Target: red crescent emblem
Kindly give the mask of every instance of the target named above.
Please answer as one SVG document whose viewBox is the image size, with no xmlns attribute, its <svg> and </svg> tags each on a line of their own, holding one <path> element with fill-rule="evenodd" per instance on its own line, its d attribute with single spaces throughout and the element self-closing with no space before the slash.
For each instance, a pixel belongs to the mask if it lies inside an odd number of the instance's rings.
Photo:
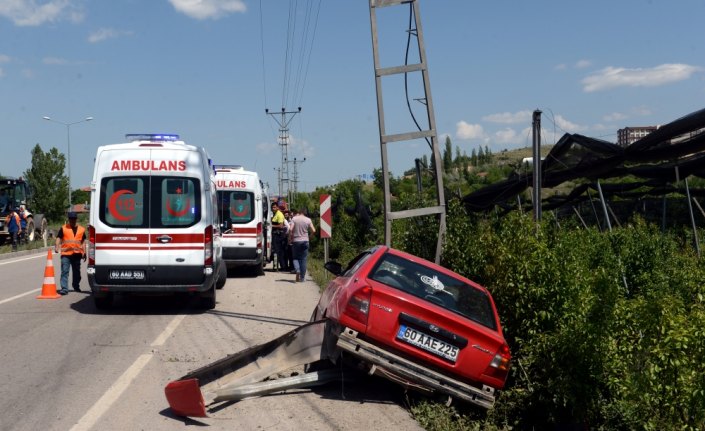
<svg viewBox="0 0 705 431">
<path fill-rule="evenodd" d="M 124 215 L 118 210 L 117 206 L 117 202 L 120 196 L 127 194 L 135 194 L 129 190 L 119 190 L 113 194 L 109 200 L 108 204 L 108 208 L 111 214 L 115 219 L 119 221 L 126 222 L 131 220 L 137 215 L 135 214 L 128 216 Z"/>
<path fill-rule="evenodd" d="M 245 216 L 249 213 L 249 209 L 247 206 L 243 205 L 243 210 L 241 211 L 237 211 L 236 212 L 235 207 L 231 207 L 231 214 L 237 217 L 241 217 Z M 241 200 L 240 203 L 242 203 Z"/>
<path fill-rule="evenodd" d="M 188 212 L 189 209 L 190 199 L 187 199 L 185 206 L 185 208 L 181 211 L 176 211 L 171 208 L 169 199 L 167 199 L 166 206 L 166 208 L 169 213 L 170 214 L 175 217 L 180 217 L 184 215 Z"/>
</svg>

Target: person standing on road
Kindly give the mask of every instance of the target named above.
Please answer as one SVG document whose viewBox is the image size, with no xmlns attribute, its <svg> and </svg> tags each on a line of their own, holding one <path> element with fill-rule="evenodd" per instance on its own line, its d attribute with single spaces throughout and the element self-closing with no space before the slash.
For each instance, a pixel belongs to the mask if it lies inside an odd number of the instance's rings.
<svg viewBox="0 0 705 431">
<path fill-rule="evenodd" d="M 12 248 L 12 252 L 17 251 L 18 236 L 21 228 L 21 222 L 20 217 L 18 213 L 19 208 L 13 208 L 4 221 L 11 239 Z"/>
<path fill-rule="evenodd" d="M 17 242 L 28 244 L 27 219 L 27 213 L 26 209 L 24 205 L 20 205 L 18 214 L 20 217 L 20 224 L 21 228 L 19 236 L 19 241 Z"/>
<path fill-rule="evenodd" d="M 284 244 L 286 240 L 285 231 L 286 228 L 285 223 L 285 218 L 282 212 L 281 212 L 277 203 L 272 203 L 271 207 L 272 211 L 272 217 L 271 221 L 272 231 L 272 255 L 270 258 L 270 263 L 273 259 L 275 254 L 277 255 L 277 260 L 280 267 L 281 268 L 283 264 L 283 258 Z"/>
<path fill-rule="evenodd" d="M 306 216 L 305 208 L 301 208 L 291 220 L 289 232 L 289 241 L 292 245 L 292 251 L 297 282 L 304 282 L 307 268 L 307 259 L 309 247 L 309 233 L 314 234 L 316 230 L 310 218 Z"/>
<path fill-rule="evenodd" d="M 68 223 L 62 226 L 57 235 L 55 247 L 55 254 L 61 252 L 61 274 L 59 294 L 64 295 L 68 294 L 68 284 L 69 272 L 70 268 L 72 272 L 72 286 L 74 291 L 81 292 L 80 286 L 81 276 L 81 260 L 86 260 L 86 254 L 84 246 L 85 240 L 85 229 L 81 226 L 77 224 L 77 214 L 74 212 L 67 212 Z"/>
</svg>

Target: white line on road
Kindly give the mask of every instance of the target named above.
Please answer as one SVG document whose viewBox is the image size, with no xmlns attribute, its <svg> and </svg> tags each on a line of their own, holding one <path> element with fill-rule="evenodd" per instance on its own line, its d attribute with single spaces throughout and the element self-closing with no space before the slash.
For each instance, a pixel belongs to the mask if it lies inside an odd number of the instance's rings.
<svg viewBox="0 0 705 431">
<path fill-rule="evenodd" d="M 136 360 L 113 384 L 95 404 L 91 408 L 71 429 L 71 431 L 77 431 L 90 430 L 102 416 L 122 394 L 147 364 L 154 355 L 154 352 L 140 355 Z M 174 331 L 186 315 L 177 315 L 157 337 L 153 343 L 151 343 L 151 347 L 161 346 Z"/>
<path fill-rule="evenodd" d="M 30 291 L 20 294 L 14 296 L 3 300 L 0 300 L 0 305 L 31 294 L 39 292 L 42 289 L 35 289 Z"/>
<path fill-rule="evenodd" d="M 186 315 L 178 315 L 174 317 L 174 318 L 164 330 L 151 345 L 151 347 L 157 347 L 163 345 L 166 340 L 173 332 L 176 328 L 181 322 Z"/>
<path fill-rule="evenodd" d="M 3 265 L 10 264 L 23 261 L 26 260 L 34 259 L 40 257 L 45 257 L 46 259 L 46 255 L 42 254 L 39 254 L 34 256 L 28 257 L 15 259 L 4 261 L 0 261 L 0 266 Z"/>
<path fill-rule="evenodd" d="M 137 359 L 93 406 L 71 429 L 70 431 L 89 430 L 120 396 L 127 388 L 130 384 L 147 364 L 154 354 L 141 354 Z"/>
</svg>

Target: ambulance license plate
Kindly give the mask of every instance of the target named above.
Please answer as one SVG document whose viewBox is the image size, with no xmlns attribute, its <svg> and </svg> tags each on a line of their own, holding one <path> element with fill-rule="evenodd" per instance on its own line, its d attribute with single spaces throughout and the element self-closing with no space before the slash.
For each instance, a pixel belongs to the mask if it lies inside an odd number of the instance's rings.
<svg viewBox="0 0 705 431">
<path fill-rule="evenodd" d="M 143 270 L 110 270 L 109 277 L 112 280 L 144 280 L 145 274 Z"/>
</svg>

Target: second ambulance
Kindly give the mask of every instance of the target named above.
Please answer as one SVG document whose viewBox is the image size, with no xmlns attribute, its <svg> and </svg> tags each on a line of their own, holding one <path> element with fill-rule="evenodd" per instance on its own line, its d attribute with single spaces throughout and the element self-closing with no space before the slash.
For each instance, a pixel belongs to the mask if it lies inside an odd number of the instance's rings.
<svg viewBox="0 0 705 431">
<path fill-rule="evenodd" d="M 227 273 L 222 258 L 214 173 L 206 149 L 185 144 L 177 135 L 126 135 L 128 143 L 100 146 L 97 151 L 91 188 L 90 225 L 88 231 L 89 244 L 87 273 L 96 308 L 109 308 L 115 293 L 150 293 L 187 292 L 199 296 L 201 307 L 208 309 L 214 308 L 216 303 L 216 290 L 225 284 Z"/>
<path fill-rule="evenodd" d="M 268 223 L 269 200 L 264 186 L 256 172 L 246 171 L 241 165 L 215 165 L 215 171 L 218 200 L 219 215 L 222 222 L 223 235 L 222 242 L 224 260 L 229 267 L 246 266 L 253 268 L 256 275 L 262 275 L 267 261 L 269 222 Z"/>
</svg>

